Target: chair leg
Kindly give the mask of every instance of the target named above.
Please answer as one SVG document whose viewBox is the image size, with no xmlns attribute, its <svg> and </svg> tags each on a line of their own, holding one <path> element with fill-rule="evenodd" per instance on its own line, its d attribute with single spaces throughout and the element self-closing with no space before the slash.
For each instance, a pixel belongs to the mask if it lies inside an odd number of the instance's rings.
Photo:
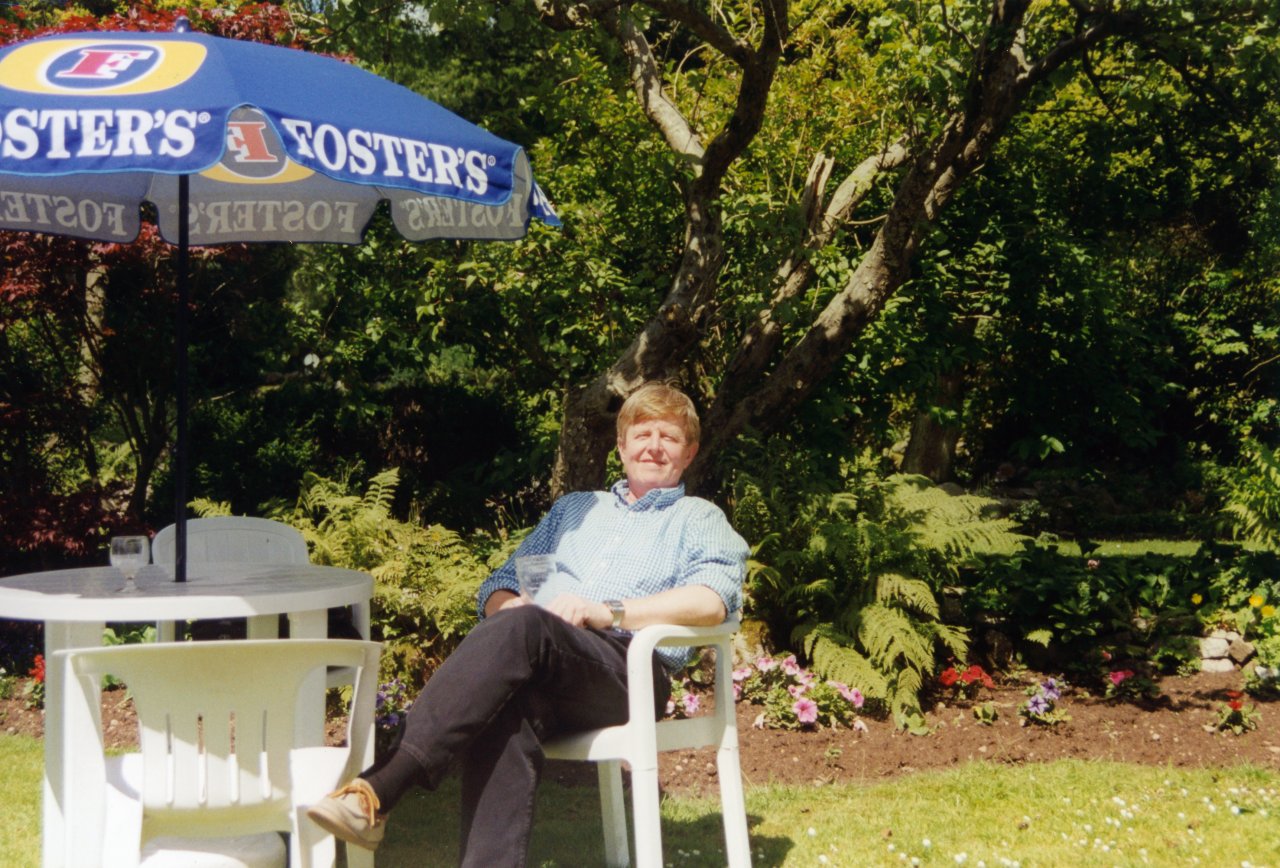
<svg viewBox="0 0 1280 868">
<path fill-rule="evenodd" d="M 750 868 L 751 861 L 744 793 L 737 745 L 733 747 L 723 747 L 717 751 L 717 765 L 719 785 L 721 791 L 722 811 L 726 851 L 726 864 L 731 868 Z"/>
<path fill-rule="evenodd" d="M 290 868 L 333 868 L 336 864 L 336 840 L 331 834 L 322 829 L 298 810 L 294 819 L 294 832 L 289 843 Z"/>
<path fill-rule="evenodd" d="M 627 833 L 625 801 L 623 791 L 620 761 L 598 761 L 597 766 L 601 805 L 601 814 L 604 838 L 605 856 L 605 864 L 611 868 L 627 868 L 630 864 Z"/>
<path fill-rule="evenodd" d="M 655 763 L 654 767 L 642 769 L 632 765 L 632 794 L 637 868 L 663 868 L 660 816 L 658 771 Z"/>
<path fill-rule="evenodd" d="M 344 845 L 347 868 L 374 868 L 375 864 L 375 852 L 353 845 Z"/>
</svg>

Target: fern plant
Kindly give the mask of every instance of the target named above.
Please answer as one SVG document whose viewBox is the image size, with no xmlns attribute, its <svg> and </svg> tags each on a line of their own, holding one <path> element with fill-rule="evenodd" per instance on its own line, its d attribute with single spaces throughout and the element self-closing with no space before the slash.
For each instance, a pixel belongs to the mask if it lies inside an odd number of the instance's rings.
<svg viewBox="0 0 1280 868">
<path fill-rule="evenodd" d="M 936 597 L 942 586 L 953 579 L 959 564 L 983 548 L 1006 546 L 1013 535 L 1007 521 L 989 515 L 989 503 L 979 498 L 952 497 L 933 488 L 921 477 L 894 476 L 883 480 L 867 468 L 852 472 L 843 490 L 796 496 L 752 477 L 740 477 L 736 487 L 735 524 L 746 537 L 757 540 L 749 565 L 748 593 L 751 615 L 765 621 L 771 635 L 796 642 L 821 674 L 857 687 L 868 697 L 884 703 L 900 726 L 911 727 L 921 721 L 919 694 L 934 669 L 939 649 L 958 659 L 967 655 L 966 629 L 942 622 Z"/>
<path fill-rule="evenodd" d="M 1235 475 L 1230 484 L 1229 502 L 1224 510 L 1231 519 L 1238 537 L 1274 550 L 1280 550 L 1280 451 L 1270 449 L 1263 445 L 1252 443 L 1248 449 L 1245 466 Z"/>
<path fill-rule="evenodd" d="M 476 620 L 474 593 L 489 571 L 480 552 L 485 546 L 464 540 L 459 534 L 438 525 L 427 526 L 395 519 L 391 510 L 399 477 L 394 467 L 375 475 L 361 492 L 349 477 L 331 479 L 308 474 L 297 502 L 290 508 L 276 508 L 272 517 L 297 527 L 309 544 L 312 562 L 368 571 L 376 580 L 370 621 L 375 638 L 384 641 L 383 668 L 384 681 L 397 677 L 418 685 L 458 644 Z"/>
</svg>

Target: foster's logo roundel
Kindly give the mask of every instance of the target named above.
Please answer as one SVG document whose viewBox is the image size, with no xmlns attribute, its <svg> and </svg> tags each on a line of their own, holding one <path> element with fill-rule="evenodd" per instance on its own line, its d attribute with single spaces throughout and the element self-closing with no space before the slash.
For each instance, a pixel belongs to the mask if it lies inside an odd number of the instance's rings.
<svg viewBox="0 0 1280 868">
<path fill-rule="evenodd" d="M 91 95 L 119 95 L 155 93 L 181 85 L 195 75 L 206 57 L 206 49 L 198 43 L 169 40 L 100 40 L 66 39 L 19 45 L 0 61 L 0 82 L 14 90 L 36 93 Z"/>
<path fill-rule="evenodd" d="M 227 183 L 286 183 L 302 179 L 313 173 L 309 170 L 288 159 L 283 144 L 271 124 L 261 112 L 254 108 L 245 106 L 233 111 L 227 123 L 226 148 L 220 163 L 201 174 L 211 179 Z"/>
</svg>

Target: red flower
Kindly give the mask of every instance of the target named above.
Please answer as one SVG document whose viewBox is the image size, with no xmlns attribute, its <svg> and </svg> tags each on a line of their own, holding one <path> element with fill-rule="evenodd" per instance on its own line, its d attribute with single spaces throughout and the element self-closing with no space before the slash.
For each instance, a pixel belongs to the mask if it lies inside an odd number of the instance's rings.
<svg viewBox="0 0 1280 868">
<path fill-rule="evenodd" d="M 939 676 L 939 679 L 942 684 L 949 687 L 955 684 L 960 677 L 960 675 L 953 666 L 943 671 Z"/>
<path fill-rule="evenodd" d="M 38 682 L 44 683 L 45 677 L 45 662 L 42 654 L 37 654 L 34 659 L 34 664 L 28 674 Z"/>
<path fill-rule="evenodd" d="M 1241 699 L 1244 695 L 1242 691 L 1234 690 L 1228 690 L 1224 692 L 1228 699 L 1235 700 Z"/>
<path fill-rule="evenodd" d="M 961 678 L 966 686 L 976 683 L 980 683 L 987 688 L 994 688 L 994 683 L 990 676 L 985 672 L 981 666 L 973 663 L 965 672 Z"/>
<path fill-rule="evenodd" d="M 1242 700 L 1238 699 L 1232 699 L 1227 703 L 1231 710 L 1236 711 L 1240 711 L 1243 705 Z"/>
</svg>

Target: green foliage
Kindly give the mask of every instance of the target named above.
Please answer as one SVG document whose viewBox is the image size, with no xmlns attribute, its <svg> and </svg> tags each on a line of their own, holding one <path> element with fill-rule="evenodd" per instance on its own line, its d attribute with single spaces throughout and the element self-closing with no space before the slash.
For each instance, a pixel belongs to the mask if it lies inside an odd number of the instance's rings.
<svg viewBox="0 0 1280 868">
<path fill-rule="evenodd" d="M 474 593 L 488 572 L 481 554 L 487 546 L 471 547 L 459 534 L 437 525 L 424 527 L 395 519 L 390 512 L 399 475 L 393 467 L 374 476 L 362 492 L 357 491 L 349 478 L 335 480 L 309 475 L 297 503 L 290 509 L 278 509 L 273 516 L 298 528 L 307 540 L 313 562 L 369 571 L 376 580 L 371 619 L 374 637 L 384 642 L 383 669 L 384 681 L 397 677 L 418 685 L 447 656 L 476 621 Z"/>
<path fill-rule="evenodd" d="M 864 703 L 864 698 L 860 691 L 832 679 L 820 680 L 814 673 L 799 666 L 793 654 L 780 660 L 766 656 L 758 658 L 749 665 L 734 670 L 734 688 L 740 699 L 763 708 L 756 721 L 757 726 L 792 730 L 829 727 L 833 729 L 857 725 L 857 713 Z"/>
<path fill-rule="evenodd" d="M 1237 536 L 1280 552 L 1280 452 L 1254 442 L 1247 451 L 1245 466 L 1231 478 L 1230 498 L 1225 510 L 1232 520 Z"/>
<path fill-rule="evenodd" d="M 1192 555 L 1150 554 L 1092 557 L 1063 553 L 1055 543 L 1026 541 L 1014 554 L 983 556 L 977 569 L 964 572 L 969 582 L 963 598 L 967 622 L 993 624 L 1021 644 L 1023 653 L 1047 656 L 1096 680 L 1104 658 L 1140 664 L 1148 662 L 1165 671 L 1178 671 L 1198 657 L 1195 642 L 1207 625 L 1230 623 L 1245 631 L 1258 612 L 1249 599 L 1263 593 L 1267 599 L 1280 599 L 1280 588 L 1274 580 L 1280 561 L 1275 554 L 1222 543 L 1203 543 Z"/>
<path fill-rule="evenodd" d="M 951 657 L 964 658 L 968 644 L 966 628 L 942 622 L 936 595 L 956 575 L 958 566 L 974 556 L 982 545 L 999 544 L 1009 532 L 1007 521 L 987 517 L 988 509 L 978 498 L 953 498 L 932 492 L 920 478 L 896 476 L 883 480 L 865 468 L 849 472 L 843 492 L 796 494 L 745 475 L 737 477 L 735 524 L 757 542 L 749 567 L 749 614 L 765 622 L 776 642 L 795 641 L 821 674 L 858 688 L 869 699 L 883 704 L 902 726 L 919 713 L 919 695 L 927 677 L 933 674 L 939 649 Z"/>
</svg>

